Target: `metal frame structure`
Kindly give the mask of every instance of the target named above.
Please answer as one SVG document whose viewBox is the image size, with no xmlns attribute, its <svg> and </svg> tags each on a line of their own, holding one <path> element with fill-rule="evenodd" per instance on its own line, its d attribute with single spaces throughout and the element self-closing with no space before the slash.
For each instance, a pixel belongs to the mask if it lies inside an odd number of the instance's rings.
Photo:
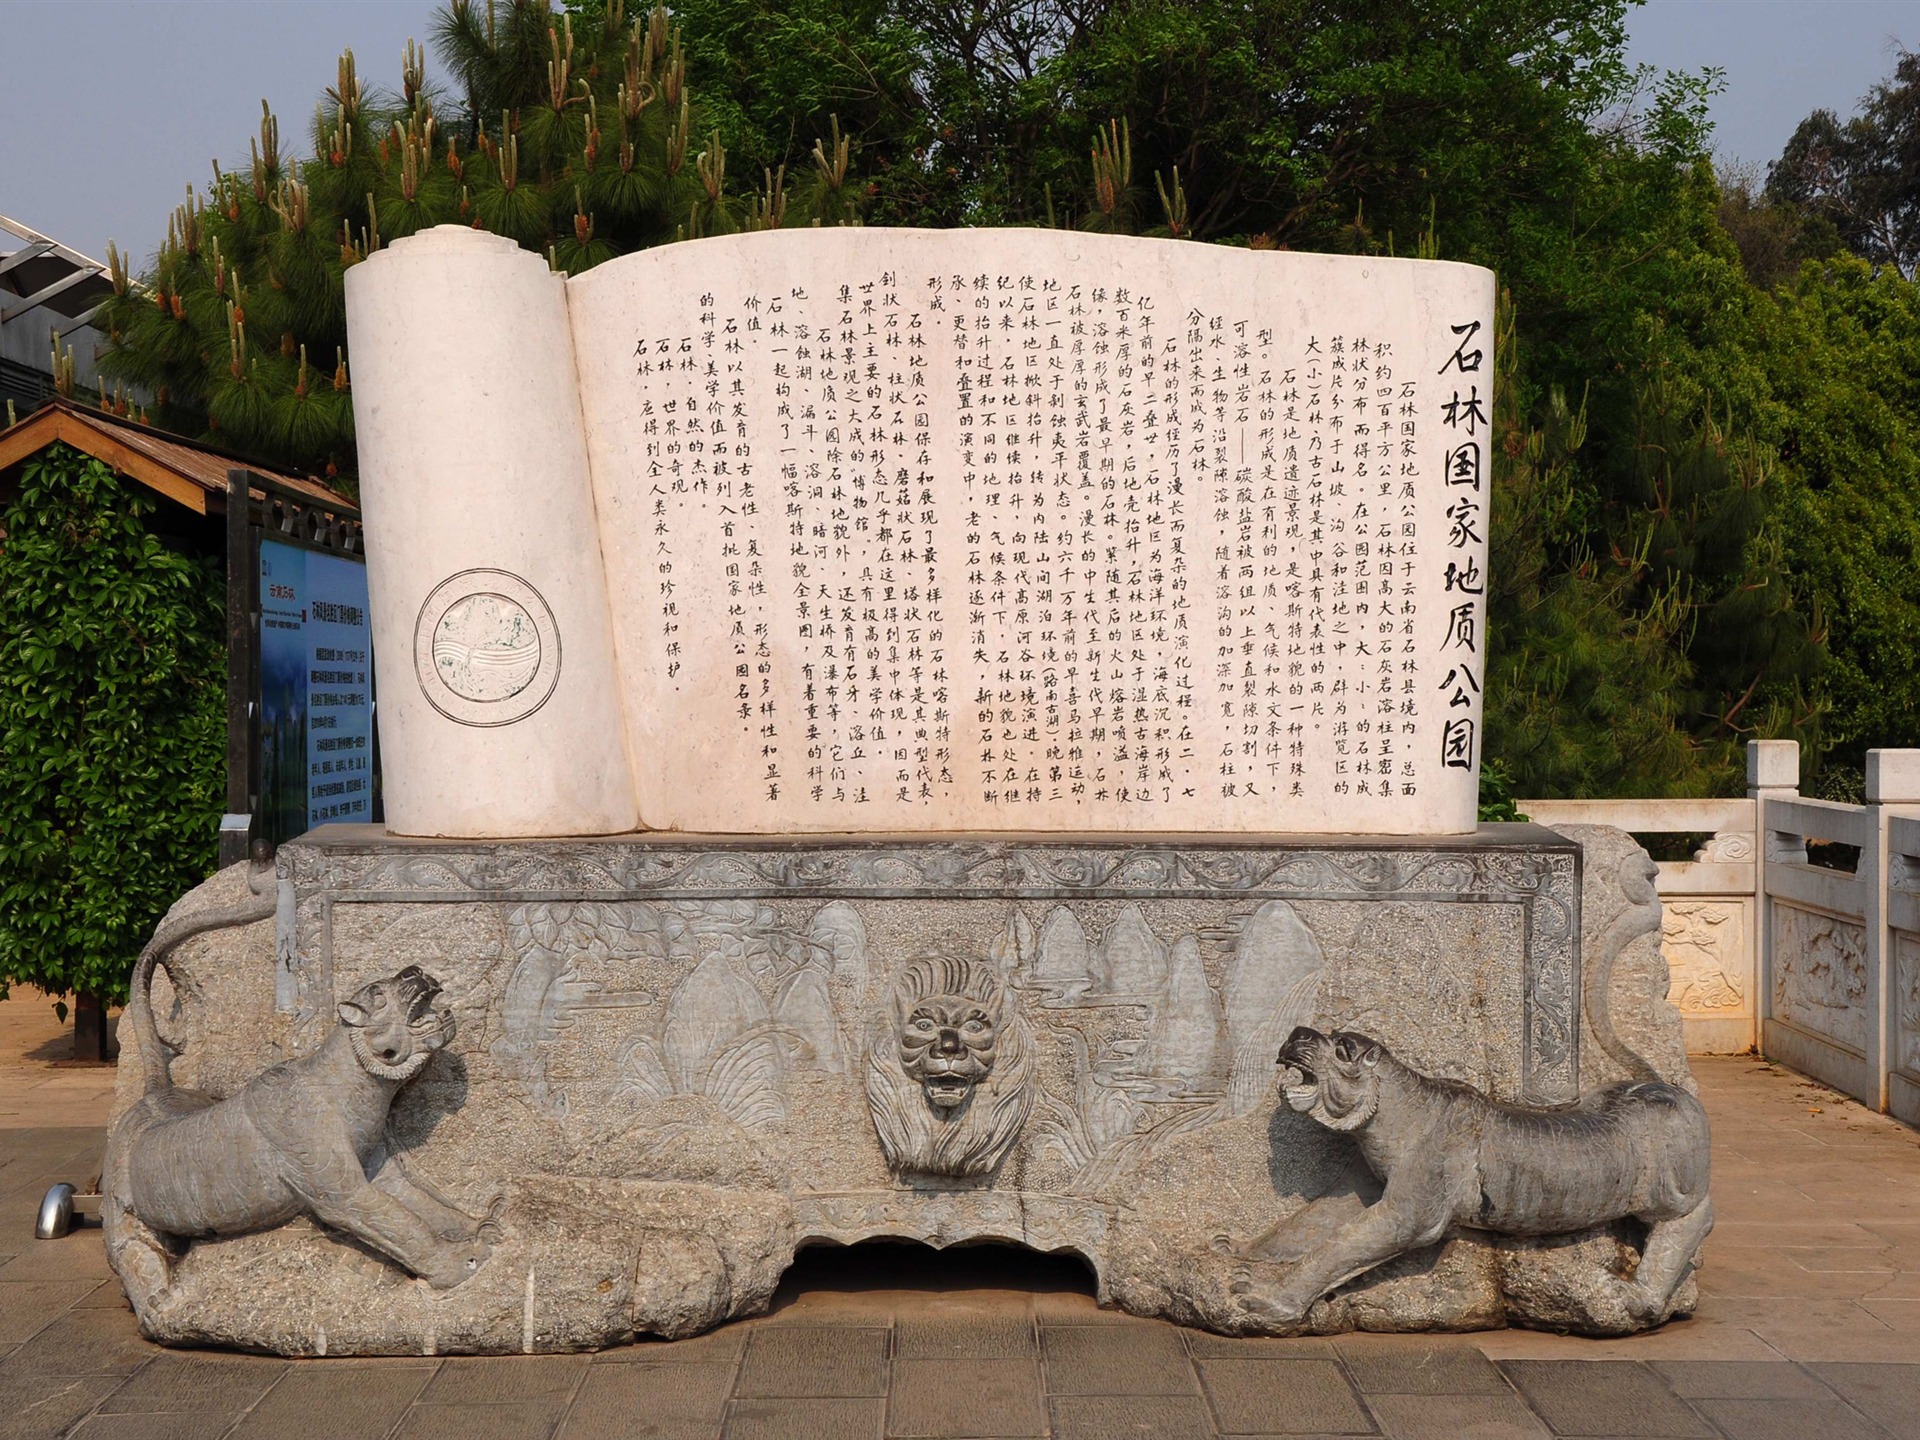
<svg viewBox="0 0 1920 1440">
<path fill-rule="evenodd" d="M 16 319 L 91 279 L 108 279 L 106 265 L 0 213 L 0 228 L 27 243 L 22 248 L 0 258 L 0 275 L 30 261 L 46 257 L 63 261 L 74 268 L 69 274 L 28 294 L 0 300 L 0 325 Z M 52 335 L 59 336 L 88 325 L 100 306 L 96 303 L 82 314 L 50 327 Z"/>
</svg>

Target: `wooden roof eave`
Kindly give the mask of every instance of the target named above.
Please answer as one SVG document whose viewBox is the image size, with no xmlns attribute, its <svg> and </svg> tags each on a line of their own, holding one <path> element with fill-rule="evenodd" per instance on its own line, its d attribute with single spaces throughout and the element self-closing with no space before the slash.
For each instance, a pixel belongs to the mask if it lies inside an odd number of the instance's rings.
<svg viewBox="0 0 1920 1440">
<path fill-rule="evenodd" d="M 0 470 L 4 470 L 53 443 L 61 441 L 108 464 L 135 481 L 201 515 L 207 515 L 209 492 L 202 486 L 179 476 L 164 464 L 120 442 L 102 427 L 91 426 L 79 417 L 61 409 L 50 409 L 0 433 Z"/>
</svg>

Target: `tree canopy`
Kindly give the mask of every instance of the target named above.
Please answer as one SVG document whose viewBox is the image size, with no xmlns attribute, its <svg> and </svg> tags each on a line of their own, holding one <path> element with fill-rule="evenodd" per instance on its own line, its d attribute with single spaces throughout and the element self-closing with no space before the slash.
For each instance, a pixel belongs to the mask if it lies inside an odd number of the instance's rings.
<svg viewBox="0 0 1920 1440">
<path fill-rule="evenodd" d="M 341 274 L 386 239 L 451 219 L 505 233 L 572 274 L 633 248 L 747 226 L 818 223 L 1076 226 L 1263 248 L 1434 256 L 1492 266 L 1503 286 L 1487 709 L 1490 767 L 1521 795 L 1702 794 L 1737 790 L 1745 739 L 1791 735 L 1849 767 L 1867 744 L 1920 743 L 1920 564 L 1916 564 L 1920 343 L 1913 272 L 1920 245 L 1920 59 L 1906 52 L 1853 118 L 1810 115 L 1765 179 L 1715 175 L 1707 113 L 1717 75 L 1656 74 L 1627 65 L 1622 0 L 786 0 L 690 0 L 642 14 L 611 0 L 448 0 L 430 35 L 448 82 L 436 88 L 411 47 L 392 98 L 364 88 L 349 56 L 314 121 L 310 159 L 288 159 L 269 116 L 248 158 L 187 202 L 153 268 L 138 283 L 118 258 L 107 373 L 151 396 L 161 419 L 293 465 L 353 472 Z"/>
<path fill-rule="evenodd" d="M 111 405 L 272 461 L 352 482 L 353 452 L 343 273 L 384 243 L 440 223 L 468 224 L 510 237 L 571 275 L 627 251 L 685 236 L 853 218 L 845 147 L 822 149 L 805 183 L 789 188 L 783 171 L 769 172 L 746 194 L 727 182 L 727 152 L 693 98 L 681 38 L 663 7 L 632 13 L 616 0 L 578 21 L 538 0 L 453 0 L 436 16 L 434 42 L 458 89 L 448 94 L 427 82 L 425 54 L 410 43 L 392 97 L 366 86 L 349 51 L 312 119 L 309 159 L 295 156 L 267 106 L 243 167 L 214 169 L 212 184 L 177 208 L 152 268 L 136 284 L 125 258 L 109 248 L 114 293 L 96 323 L 109 337 L 100 372 L 116 383 Z"/>
</svg>

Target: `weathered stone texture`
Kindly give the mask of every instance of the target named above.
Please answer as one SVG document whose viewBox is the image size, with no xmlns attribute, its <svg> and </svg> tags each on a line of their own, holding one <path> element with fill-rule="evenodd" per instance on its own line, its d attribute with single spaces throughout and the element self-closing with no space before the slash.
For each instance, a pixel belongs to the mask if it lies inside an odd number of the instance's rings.
<svg viewBox="0 0 1920 1440">
<path fill-rule="evenodd" d="M 1112 1303 L 1227 1332 L 1272 1328 L 1235 1300 L 1233 1245 L 1313 1200 L 1356 1208 L 1379 1190 L 1348 1142 L 1280 1104 L 1274 1056 L 1296 1024 L 1375 1034 L 1413 1068 L 1511 1102 L 1561 1103 L 1618 1075 L 1581 1019 L 1575 937 L 1623 934 L 1620 872 L 1640 851 L 1619 832 L 1589 831 L 1584 886 L 1576 846 L 1537 827 L 1487 827 L 1474 839 L 1351 843 L 1077 842 L 394 842 L 338 826 L 281 850 L 281 955 L 266 924 L 194 939 L 176 954 L 159 1028 L 181 1047 L 172 1074 L 224 1095 L 276 1060 L 316 1050 L 355 987 L 415 964 L 438 980 L 458 1033 L 392 1101 L 387 1145 L 409 1173 L 473 1215 L 501 1196 L 492 1255 L 470 1281 L 436 1291 L 381 1256 L 309 1223 L 191 1245 L 141 1316 L 154 1338 L 309 1355 L 585 1349 L 646 1333 L 681 1336 L 762 1308 L 797 1244 L 899 1236 L 944 1245 L 989 1238 L 1084 1255 Z M 1628 1328 L 1581 1320 L 1582 1277 L 1597 1264 L 1632 1265 L 1627 1239 L 1535 1245 L 1467 1234 L 1382 1266 L 1314 1308 L 1306 1329 L 1469 1329 L 1515 1320 L 1573 1328 Z M 1611 972 L 1613 1023 L 1631 1047 L 1686 1084 L 1677 1018 L 1652 987 L 1658 925 Z M 978 1174 L 946 1161 L 889 1165 L 874 1107 L 894 1106 L 928 1156 L 961 1153 L 944 1130 L 1017 1090 L 1016 1122 Z M 245 890 L 239 866 L 181 902 L 215 906 Z M 120 1107 L 138 1099 L 137 1055 L 130 1036 Z"/>
</svg>

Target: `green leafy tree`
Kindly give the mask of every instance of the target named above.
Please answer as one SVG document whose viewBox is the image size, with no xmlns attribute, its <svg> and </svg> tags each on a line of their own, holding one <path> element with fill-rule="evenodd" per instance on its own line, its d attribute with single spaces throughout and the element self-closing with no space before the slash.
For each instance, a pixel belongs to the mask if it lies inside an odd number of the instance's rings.
<svg viewBox="0 0 1920 1440">
<path fill-rule="evenodd" d="M 147 527 L 155 502 L 97 461 L 59 444 L 24 465 L 19 493 L 4 513 L 6 544 L 0 548 L 0 994 L 15 981 L 111 1001 L 123 998 L 132 961 L 170 902 L 214 869 L 225 737 L 223 589 L 212 565 L 168 548 Z"/>
<path fill-rule="evenodd" d="M 1920 285 L 1859 259 L 1846 258 L 1804 268 L 1796 283 L 1775 293 L 1762 311 L 1754 352 L 1771 394 L 1760 410 L 1766 441 L 1780 458 L 1782 524 L 1788 563 L 1799 589 L 1825 622 L 1832 659 L 1817 684 L 1827 735 L 1839 763 L 1858 769 L 1871 746 L 1920 746 Z"/>
<path fill-rule="evenodd" d="M 1545 798 L 1615 794 L 1666 796 L 1734 792 L 1741 784 L 1743 741 L 1761 735 L 1817 743 L 1819 712 L 1811 687 L 1825 660 L 1820 634 L 1788 563 L 1781 470 L 1750 430 L 1738 431 L 1713 406 L 1691 409 L 1693 388 L 1656 369 L 1642 376 L 1633 394 L 1629 433 L 1612 456 L 1596 442 L 1590 405 L 1571 406 L 1557 386 L 1528 418 L 1516 377 L 1525 357 L 1509 312 L 1504 314 L 1497 359 L 1485 747 L 1514 793 Z"/>
<path fill-rule="evenodd" d="M 1837 229 L 1826 215 L 1810 214 L 1796 205 L 1769 199 L 1755 167 L 1729 167 L 1718 174 L 1721 197 L 1718 222 L 1734 242 L 1749 280 L 1763 291 L 1794 280 L 1805 261 L 1825 259 L 1844 249 Z"/>
<path fill-rule="evenodd" d="M 1892 78 L 1876 85 L 1866 98 L 1859 114 L 1843 122 L 1832 110 L 1818 109 L 1801 122 L 1769 172 L 1766 195 L 1774 202 L 1824 216 L 1832 222 L 1847 247 L 1874 264 L 1892 266 L 1908 279 L 1920 278 L 1920 52 L 1901 51 Z"/>
</svg>

